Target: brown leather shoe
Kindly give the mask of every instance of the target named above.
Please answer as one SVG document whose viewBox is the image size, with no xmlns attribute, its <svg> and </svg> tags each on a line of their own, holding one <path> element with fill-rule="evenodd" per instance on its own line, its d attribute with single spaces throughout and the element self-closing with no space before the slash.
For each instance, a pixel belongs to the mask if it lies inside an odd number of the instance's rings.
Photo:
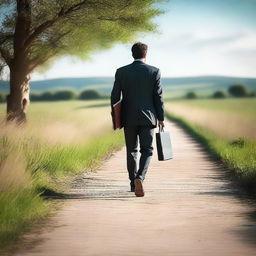
<svg viewBox="0 0 256 256">
<path fill-rule="evenodd" d="M 144 195 L 144 191 L 142 183 L 142 180 L 140 179 L 136 179 L 134 180 L 135 186 L 135 195 L 138 197 L 143 197 Z"/>
</svg>

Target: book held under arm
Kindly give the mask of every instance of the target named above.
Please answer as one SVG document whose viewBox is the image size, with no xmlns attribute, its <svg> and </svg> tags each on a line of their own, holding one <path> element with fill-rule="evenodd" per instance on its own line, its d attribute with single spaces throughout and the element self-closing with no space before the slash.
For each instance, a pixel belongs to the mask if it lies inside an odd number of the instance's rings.
<svg viewBox="0 0 256 256">
<path fill-rule="evenodd" d="M 121 122 L 121 115 L 122 103 L 122 99 L 119 100 L 119 101 L 112 105 L 111 110 L 112 121 L 113 127 L 114 130 L 118 129 L 122 129 L 123 127 L 122 123 Z"/>
</svg>

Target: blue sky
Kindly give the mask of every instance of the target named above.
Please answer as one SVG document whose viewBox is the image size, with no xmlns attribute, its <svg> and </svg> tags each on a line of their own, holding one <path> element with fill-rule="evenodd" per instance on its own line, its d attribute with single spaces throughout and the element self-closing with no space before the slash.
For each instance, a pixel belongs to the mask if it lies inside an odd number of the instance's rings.
<svg viewBox="0 0 256 256">
<path fill-rule="evenodd" d="M 165 14 L 155 19 L 159 27 L 160 34 L 149 34 L 138 37 L 138 41 L 142 41 L 148 44 L 149 48 L 148 52 L 147 63 L 159 67 L 163 77 L 197 76 L 198 75 L 218 75 L 252 77 L 256 77 L 256 0 L 171 0 L 170 2 L 160 5 L 166 10 Z M 31 76 L 34 80 L 61 77 L 113 76 L 117 68 L 132 62 L 130 50 L 132 43 L 124 45 L 117 45 L 110 50 L 93 53 L 91 61 L 82 61 L 69 57 L 62 58 L 56 61 L 54 65 L 47 71 L 43 74 L 35 73 Z"/>
</svg>

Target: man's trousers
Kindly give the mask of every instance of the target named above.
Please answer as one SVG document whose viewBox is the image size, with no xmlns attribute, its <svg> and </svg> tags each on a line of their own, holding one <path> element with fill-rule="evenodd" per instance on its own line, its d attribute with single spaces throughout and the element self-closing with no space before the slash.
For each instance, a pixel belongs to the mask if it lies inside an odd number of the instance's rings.
<svg viewBox="0 0 256 256">
<path fill-rule="evenodd" d="M 153 145 L 152 147 L 154 132 L 154 127 L 150 126 L 125 126 L 124 129 L 125 141 L 126 145 L 127 161 L 127 169 L 129 174 L 129 178 L 131 183 L 137 178 L 144 180 L 151 159 L 153 154 Z M 140 145 L 140 152 L 141 154 L 139 162 L 139 168 L 137 169 L 138 144 L 138 140 Z"/>
</svg>

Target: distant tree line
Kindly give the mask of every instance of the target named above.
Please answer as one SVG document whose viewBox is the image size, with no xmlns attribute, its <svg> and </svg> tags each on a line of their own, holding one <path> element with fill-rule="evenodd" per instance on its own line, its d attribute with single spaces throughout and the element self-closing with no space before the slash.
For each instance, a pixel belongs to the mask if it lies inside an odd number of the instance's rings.
<svg viewBox="0 0 256 256">
<path fill-rule="evenodd" d="M 222 90 L 218 90 L 214 92 L 211 96 L 213 98 L 219 99 L 220 98 L 225 98 L 229 96 L 229 95 L 235 97 L 255 97 L 256 95 L 256 91 L 249 90 L 249 89 L 246 85 L 242 84 L 234 84 L 236 85 L 231 85 L 226 92 Z M 193 99 L 198 98 L 198 96 L 194 91 L 190 91 L 186 93 L 185 98 L 189 99 Z"/>
<path fill-rule="evenodd" d="M 77 93 L 71 90 L 61 90 L 53 92 L 52 91 L 48 91 L 40 93 L 31 93 L 30 96 L 30 100 L 33 101 L 56 101 L 67 100 L 78 99 L 83 100 L 102 99 L 109 97 L 107 96 L 102 94 L 98 91 L 93 89 L 88 89 L 78 93 Z M 6 96 L 2 93 L 0 93 L 0 102 L 5 102 L 6 100 Z"/>
<path fill-rule="evenodd" d="M 33 101 L 47 101 L 70 100 L 75 99 L 86 100 L 99 99 L 110 98 L 108 97 L 110 96 L 101 94 L 100 92 L 94 89 L 89 89 L 82 91 L 79 94 L 71 90 L 61 90 L 53 92 L 49 91 L 44 92 L 40 93 L 31 93 L 30 96 L 30 100 Z M 217 99 L 224 98 L 228 97 L 229 95 L 235 97 L 254 97 L 256 96 L 256 92 L 254 91 L 249 90 L 245 85 L 241 84 L 234 84 L 236 85 L 231 85 L 226 92 L 222 90 L 218 90 L 213 93 L 210 97 Z M 198 98 L 198 96 L 195 91 L 190 91 L 186 93 L 185 98 L 190 99 L 194 99 Z M 0 92 L 0 102 L 6 102 L 6 95 Z"/>
</svg>

